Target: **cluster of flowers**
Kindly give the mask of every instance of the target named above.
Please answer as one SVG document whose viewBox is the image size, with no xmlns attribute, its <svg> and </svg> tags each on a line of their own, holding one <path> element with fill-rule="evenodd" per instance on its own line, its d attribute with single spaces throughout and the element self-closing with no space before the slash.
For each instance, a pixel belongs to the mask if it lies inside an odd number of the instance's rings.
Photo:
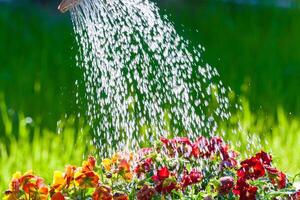
<svg viewBox="0 0 300 200">
<path fill-rule="evenodd" d="M 267 199 L 277 199 L 300 200 L 300 191 L 296 190 L 288 180 L 285 174 L 272 166 L 272 156 L 262 151 L 248 159 L 238 162 L 238 153 L 232 149 L 219 137 L 206 138 L 201 136 L 194 142 L 184 137 L 177 137 L 172 139 L 162 138 L 151 148 L 143 148 L 135 153 L 129 152 L 116 153 L 110 158 L 102 159 L 98 166 L 95 157 L 89 157 L 80 168 L 71 165 L 65 166 L 65 172 L 55 171 L 52 185 L 47 186 L 42 178 L 35 175 L 31 172 L 15 174 L 5 195 L 4 199 L 9 200 L 23 199 L 42 200 L 50 199 L 54 200 L 75 199 L 110 200 L 120 200 L 135 199 L 140 200 L 163 199 L 203 199 L 207 200 L 218 199 L 237 199 L 244 200 Z"/>
</svg>

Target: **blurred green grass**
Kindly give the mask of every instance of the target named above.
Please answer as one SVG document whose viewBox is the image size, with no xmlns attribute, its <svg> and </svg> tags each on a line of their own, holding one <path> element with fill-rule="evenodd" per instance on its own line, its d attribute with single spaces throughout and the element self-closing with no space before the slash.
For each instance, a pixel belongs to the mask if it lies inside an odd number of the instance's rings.
<svg viewBox="0 0 300 200">
<path fill-rule="evenodd" d="M 204 61 L 209 63 L 217 68 L 221 75 L 221 79 L 235 91 L 239 95 L 246 96 L 249 100 L 251 107 L 255 112 L 261 110 L 269 114 L 276 114 L 277 106 L 282 106 L 285 111 L 299 116 L 300 112 L 300 97 L 298 94 L 300 87 L 300 61 L 299 57 L 300 53 L 300 26 L 297 25 L 300 18 L 300 14 L 299 9 L 285 9 L 269 6 L 253 6 L 245 5 L 216 3 L 215 1 L 199 1 L 198 3 L 190 4 L 182 4 L 179 6 L 165 6 L 166 10 L 162 13 L 168 14 L 175 25 L 178 32 L 193 43 L 202 45 L 206 48 L 206 52 L 202 55 Z M 246 90 L 243 86 L 247 86 Z"/>
<path fill-rule="evenodd" d="M 18 170 L 23 172 L 32 168 L 50 183 L 53 170 L 62 169 L 65 164 L 80 164 L 82 157 L 93 150 L 88 141 L 90 132 L 83 122 L 72 116 L 82 111 L 75 103 L 75 80 L 82 80 L 80 69 L 74 67 L 76 50 L 71 24 L 68 15 L 58 15 L 55 11 L 42 9 L 26 5 L 16 6 L 1 4 L 0 21 L 0 93 L 4 94 L 0 99 L 0 186 L 1 192 L 5 189 L 12 174 Z M 229 85 L 242 100 L 243 111 L 235 114 L 233 118 L 233 124 L 239 119 L 244 130 L 238 134 L 231 133 L 229 138 L 234 145 L 238 140 L 242 144 L 236 147 L 242 152 L 247 149 L 248 137 L 259 137 L 263 143 L 263 149 L 272 150 L 278 167 L 292 174 L 299 172 L 300 166 L 299 151 L 300 153 L 300 96 L 298 95 L 300 87 L 300 28 L 298 24 L 300 17 L 299 10 L 264 7 L 239 6 L 232 4 L 221 4 L 210 1 L 195 4 L 191 7 L 187 5 L 176 7 L 167 6 L 163 13 L 171 13 L 170 19 L 174 21 L 176 28 L 181 35 L 196 44 L 200 43 L 207 49 L 203 56 L 203 60 L 217 67 L 221 75 L 221 79 Z M 62 131 L 58 135 L 57 126 L 57 120 L 61 120 Z M 224 127 L 228 132 L 232 130 L 229 123 Z M 72 117 L 65 119 L 65 114 Z M 81 134 L 80 127 L 85 127 Z M 34 123 L 28 123 L 32 119 Z"/>
<path fill-rule="evenodd" d="M 0 146 L 0 198 L 5 190 L 8 188 L 8 185 L 13 174 L 18 171 L 24 173 L 30 170 L 44 178 L 47 183 L 51 183 L 54 170 L 63 170 L 65 165 L 70 164 L 79 166 L 83 159 L 94 152 L 95 152 L 90 140 L 89 127 L 85 125 L 83 120 L 77 119 L 73 116 L 66 117 L 62 117 L 58 124 L 58 130 L 55 132 L 45 128 L 41 128 L 39 122 L 27 117 L 25 117 L 23 113 L 18 113 L 18 120 L 14 122 L 14 116 L 7 111 L 6 105 L 3 99 L 3 95 L 0 95 L 0 122 L 3 124 L 5 131 L 1 133 Z M 18 129 L 18 131 L 14 131 L 14 129 Z"/>
<path fill-rule="evenodd" d="M 17 112 L 21 111 L 28 116 L 41 119 L 41 126 L 49 128 L 53 130 L 56 126 L 56 122 L 62 113 L 77 113 L 75 103 L 75 91 L 74 83 L 76 79 L 80 79 L 82 74 L 78 68 L 74 66 L 74 40 L 71 23 L 67 15 L 62 16 L 58 15 L 58 11 L 49 10 L 32 5 L 27 5 L 1 4 L 0 21 L 0 58 L 1 62 L 0 66 L 0 91 L 4 93 L 7 106 Z"/>
</svg>

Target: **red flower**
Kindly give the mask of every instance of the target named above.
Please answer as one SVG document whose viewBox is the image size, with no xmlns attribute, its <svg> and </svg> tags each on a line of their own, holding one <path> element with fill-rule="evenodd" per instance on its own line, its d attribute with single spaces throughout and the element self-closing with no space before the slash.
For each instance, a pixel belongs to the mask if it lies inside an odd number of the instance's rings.
<svg viewBox="0 0 300 200">
<path fill-rule="evenodd" d="M 155 189 L 157 190 L 155 191 L 157 191 L 164 194 L 166 193 L 170 193 L 172 190 L 177 189 L 177 184 L 174 182 L 167 182 L 166 184 L 166 181 L 161 182 L 159 185 L 157 185 Z"/>
<path fill-rule="evenodd" d="M 251 157 L 253 158 L 247 159 L 241 162 L 241 167 L 237 172 L 238 177 L 241 178 L 246 179 L 250 179 L 254 180 L 265 175 L 265 170 L 263 165 L 261 161 L 255 157 Z"/>
<path fill-rule="evenodd" d="M 145 160 L 141 161 L 141 163 L 140 164 L 136 166 L 134 171 L 138 176 L 138 177 L 143 173 L 149 172 L 151 170 L 152 164 L 152 159 L 150 158 L 146 158 Z"/>
<path fill-rule="evenodd" d="M 160 139 L 163 144 L 165 145 L 169 145 L 170 144 L 170 140 L 166 138 L 162 137 Z"/>
<path fill-rule="evenodd" d="M 177 143 L 180 144 L 192 145 L 191 141 L 186 137 L 176 137 L 172 139 L 168 139 L 163 137 L 160 139 L 162 143 L 168 146 L 169 145 L 176 145 Z"/>
<path fill-rule="evenodd" d="M 233 192 L 235 195 L 239 195 L 241 197 L 238 199 L 243 200 L 256 200 L 256 193 L 258 189 L 256 186 L 252 186 L 247 183 L 245 179 L 238 179 L 238 180 L 233 190 Z"/>
<path fill-rule="evenodd" d="M 142 189 L 138 191 L 137 196 L 137 200 L 151 200 L 155 193 L 155 189 L 148 186 L 149 185 L 144 185 Z"/>
<path fill-rule="evenodd" d="M 277 185 L 279 189 L 282 189 L 286 187 L 287 179 L 285 174 L 281 172 L 279 172 L 277 179 Z"/>
<path fill-rule="evenodd" d="M 172 143 L 177 143 L 181 144 L 190 145 L 191 147 L 192 144 L 190 140 L 186 137 L 175 137 L 172 141 Z"/>
<path fill-rule="evenodd" d="M 164 167 L 160 168 L 157 172 L 157 179 L 160 181 L 162 181 L 169 177 L 170 173 L 167 167 Z"/>
<path fill-rule="evenodd" d="M 196 140 L 196 142 L 192 144 L 192 155 L 196 158 L 203 157 L 208 158 L 210 156 L 210 152 L 208 150 L 209 141 L 205 137 L 201 136 Z"/>
<path fill-rule="evenodd" d="M 300 200 L 300 190 L 297 191 L 293 194 L 291 195 L 290 200 Z"/>
<path fill-rule="evenodd" d="M 161 137 L 161 142 L 164 144 L 166 149 L 167 149 L 169 156 L 170 156 L 174 157 L 177 153 L 180 156 L 190 157 L 192 150 L 192 144 L 190 140 L 186 137 L 176 137 L 172 139 L 162 138 Z"/>
<path fill-rule="evenodd" d="M 198 171 L 194 169 L 192 171 L 191 169 L 190 176 L 190 177 L 192 181 L 192 183 L 197 183 L 201 181 L 203 177 L 201 172 Z"/>
<path fill-rule="evenodd" d="M 181 186 L 182 184 L 182 188 L 185 188 L 190 185 L 194 184 L 199 183 L 202 179 L 203 178 L 202 173 L 194 169 L 189 173 L 185 173 L 182 179 Z"/>
<path fill-rule="evenodd" d="M 220 194 L 225 195 L 227 194 L 233 189 L 234 185 L 234 181 L 233 177 L 229 176 L 225 176 L 225 177 L 220 178 L 220 185 L 218 189 Z"/>
<path fill-rule="evenodd" d="M 224 144 L 223 140 L 219 137 L 212 137 L 210 140 L 208 148 L 210 152 L 215 153 L 215 152 L 220 150 L 221 146 L 225 145 Z"/>
<path fill-rule="evenodd" d="M 263 151 L 259 152 L 261 153 L 257 153 L 255 157 L 261 161 L 264 165 L 266 165 L 270 166 L 270 165 L 272 161 L 272 156 Z"/>
<path fill-rule="evenodd" d="M 163 167 L 158 170 L 156 175 L 152 176 L 152 180 L 156 183 L 156 187 L 155 188 L 157 192 L 166 193 L 170 193 L 172 190 L 177 188 L 177 186 L 176 182 L 173 181 L 175 180 L 170 179 L 170 173 L 167 167 Z"/>
<path fill-rule="evenodd" d="M 279 189 L 282 189 L 286 187 L 286 181 L 287 183 L 286 175 L 280 171 L 275 168 L 267 166 L 266 165 L 266 169 L 268 173 L 270 179 L 272 183 L 272 184 L 276 185 Z"/>
<path fill-rule="evenodd" d="M 65 198 L 61 192 L 56 192 L 58 193 L 53 194 L 51 198 L 51 200 L 65 200 Z"/>
</svg>

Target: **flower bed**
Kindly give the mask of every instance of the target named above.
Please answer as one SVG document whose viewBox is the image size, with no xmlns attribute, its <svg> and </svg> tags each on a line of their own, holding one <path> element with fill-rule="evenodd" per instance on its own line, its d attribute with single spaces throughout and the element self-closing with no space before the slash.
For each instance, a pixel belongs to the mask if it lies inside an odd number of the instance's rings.
<svg viewBox="0 0 300 200">
<path fill-rule="evenodd" d="M 238 153 L 232 149 L 220 137 L 213 137 L 209 139 L 202 137 L 193 142 L 186 138 L 176 138 L 170 139 L 162 138 L 151 148 L 144 148 L 135 153 L 129 152 L 122 152 L 114 154 L 111 158 L 104 158 L 98 166 L 96 159 L 91 156 L 79 167 L 67 165 L 64 172 L 55 171 L 52 185 L 47 185 L 42 178 L 29 171 L 22 175 L 19 171 L 14 175 L 4 198 L 9 200 L 22 199 L 44 200 L 48 199 L 57 200 L 72 199 L 117 200 L 136 199 L 140 200 L 161 199 L 203 199 L 207 200 L 218 199 L 238 199 L 243 200 L 266 199 L 281 199 L 300 200 L 300 192 L 295 189 L 285 174 L 272 165 L 272 156 L 262 151 L 251 157 L 240 162 Z"/>
</svg>

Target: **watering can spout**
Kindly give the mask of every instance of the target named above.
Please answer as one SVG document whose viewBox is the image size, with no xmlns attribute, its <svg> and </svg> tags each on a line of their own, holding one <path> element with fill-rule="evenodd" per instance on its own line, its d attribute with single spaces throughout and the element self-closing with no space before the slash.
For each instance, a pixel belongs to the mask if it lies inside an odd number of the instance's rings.
<svg viewBox="0 0 300 200">
<path fill-rule="evenodd" d="M 61 0 L 63 1 L 59 4 L 58 9 L 59 11 L 63 13 L 66 12 L 77 4 L 80 0 Z"/>
</svg>

